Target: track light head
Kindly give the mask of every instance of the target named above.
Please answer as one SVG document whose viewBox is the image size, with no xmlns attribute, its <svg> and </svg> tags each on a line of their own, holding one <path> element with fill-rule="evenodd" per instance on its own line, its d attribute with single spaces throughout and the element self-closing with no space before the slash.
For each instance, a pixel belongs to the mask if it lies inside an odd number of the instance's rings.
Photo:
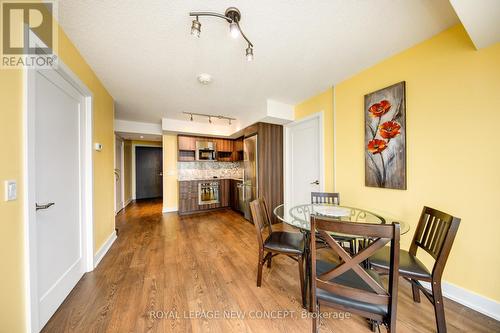
<svg viewBox="0 0 500 333">
<path fill-rule="evenodd" d="M 253 49 L 249 44 L 246 50 L 246 55 L 247 61 L 252 61 L 254 57 L 253 53 Z"/>
<path fill-rule="evenodd" d="M 211 124 L 212 122 L 210 115 L 208 118 L 209 123 Z"/>
<path fill-rule="evenodd" d="M 231 37 L 236 38 L 238 38 L 240 35 L 239 27 L 238 27 L 237 23 L 233 21 L 233 22 L 230 23 L 230 33 Z"/>
<path fill-rule="evenodd" d="M 193 114 L 190 114 L 190 121 L 193 121 Z"/>
<path fill-rule="evenodd" d="M 201 31 L 201 24 L 198 20 L 198 17 L 196 17 L 195 20 L 192 21 L 191 34 L 196 37 L 200 37 Z"/>
</svg>

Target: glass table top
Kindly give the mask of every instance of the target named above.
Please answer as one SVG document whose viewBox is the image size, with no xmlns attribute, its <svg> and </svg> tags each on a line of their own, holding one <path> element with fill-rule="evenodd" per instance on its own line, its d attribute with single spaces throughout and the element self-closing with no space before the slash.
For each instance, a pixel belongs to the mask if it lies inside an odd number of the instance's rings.
<svg viewBox="0 0 500 333">
<path fill-rule="evenodd" d="M 362 209 L 358 208 L 344 206 L 324 204 L 304 204 L 292 206 L 283 204 L 276 207 L 273 212 L 276 217 L 283 222 L 306 231 L 310 231 L 310 218 L 311 214 L 322 216 L 333 219 L 347 222 L 360 223 L 367 223 L 382 224 L 396 222 L 400 223 L 400 231 L 402 235 L 408 232 L 410 228 L 409 224 L 386 215 L 382 215 Z"/>
</svg>

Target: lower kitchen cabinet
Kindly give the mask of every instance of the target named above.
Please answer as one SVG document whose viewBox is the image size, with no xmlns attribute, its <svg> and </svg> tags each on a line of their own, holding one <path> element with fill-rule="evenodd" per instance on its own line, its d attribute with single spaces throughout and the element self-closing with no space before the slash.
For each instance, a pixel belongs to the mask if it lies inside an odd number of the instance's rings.
<svg viewBox="0 0 500 333">
<path fill-rule="evenodd" d="M 219 191 L 219 195 L 220 203 L 221 207 L 229 207 L 230 205 L 230 179 L 222 179 L 218 182 L 220 182 Z"/>
<path fill-rule="evenodd" d="M 182 215 L 226 207 L 229 207 L 231 200 L 230 193 L 231 179 L 210 179 L 208 180 L 179 181 L 178 189 L 179 193 L 178 213 Z M 203 204 L 199 205 L 199 184 L 208 182 L 213 183 L 215 182 L 219 184 L 218 192 L 219 194 L 219 203 Z"/>
</svg>

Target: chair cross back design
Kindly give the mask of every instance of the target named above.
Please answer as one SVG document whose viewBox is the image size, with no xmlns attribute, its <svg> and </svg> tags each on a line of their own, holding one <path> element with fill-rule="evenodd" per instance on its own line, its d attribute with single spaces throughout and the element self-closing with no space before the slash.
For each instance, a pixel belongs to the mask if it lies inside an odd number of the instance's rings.
<svg viewBox="0 0 500 333">
<path fill-rule="evenodd" d="M 354 223 L 311 216 L 311 230 L 316 230 L 335 254 L 341 258 L 339 263 L 325 263 L 321 260 L 317 260 L 317 246 L 315 241 L 316 237 L 315 233 L 311 231 L 311 250 L 312 284 L 313 298 L 312 302 L 313 308 L 318 314 L 313 321 L 313 332 L 318 331 L 319 305 L 323 304 L 343 310 L 358 314 L 373 320 L 378 323 L 384 323 L 390 331 L 395 332 L 397 301 L 400 227 L 398 223 L 390 224 L 380 224 Z M 388 288 L 384 287 L 377 273 L 364 267 L 364 262 L 377 251 L 389 243 L 392 254 Z M 354 255 L 349 253 L 331 236 L 331 232 L 356 235 L 371 239 L 369 245 Z"/>
</svg>

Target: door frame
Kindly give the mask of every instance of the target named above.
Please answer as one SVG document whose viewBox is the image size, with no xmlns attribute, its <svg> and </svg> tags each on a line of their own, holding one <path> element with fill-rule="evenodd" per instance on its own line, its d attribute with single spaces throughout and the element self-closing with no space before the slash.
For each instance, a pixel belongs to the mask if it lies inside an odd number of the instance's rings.
<svg viewBox="0 0 500 333">
<path fill-rule="evenodd" d="M 118 137 L 120 142 L 121 140 L 120 150 L 121 148 L 120 173 L 121 195 L 121 200 L 122 206 L 118 208 L 117 206 L 116 208 L 116 183 L 114 187 L 115 205 L 115 216 L 126 206 L 125 203 L 125 193 L 124 183 L 125 185 L 124 176 L 124 140 L 115 133 L 114 140 L 115 140 L 114 151 L 114 167 L 116 171 L 117 162 L 116 159 L 116 142 Z"/>
<path fill-rule="evenodd" d="M 161 141 L 160 142 L 159 140 L 158 145 L 147 143 L 133 143 L 132 146 L 132 161 L 131 165 L 132 165 L 131 169 L 132 177 L 132 200 L 136 200 L 136 147 L 153 147 L 160 148 L 162 151 L 162 164 L 163 166 L 164 153 L 163 149 L 163 145 Z M 162 181 L 162 190 L 164 185 Z"/>
<path fill-rule="evenodd" d="M 82 245 L 83 249 L 82 258 L 85 272 L 92 271 L 94 267 L 93 256 L 94 241 L 93 236 L 93 143 L 93 94 L 81 80 L 59 58 L 57 67 L 49 70 L 29 69 L 23 68 L 23 97 L 24 101 L 23 120 L 23 192 L 25 196 L 23 205 L 24 221 L 24 259 L 26 302 L 25 306 L 27 331 L 32 332 L 40 332 L 37 281 L 36 239 L 35 190 L 35 116 L 36 93 L 35 78 L 37 73 L 51 71 L 62 78 L 80 93 L 83 99 L 83 113 L 81 117 L 83 134 L 80 141 L 80 148 L 82 153 L 80 157 L 80 180 L 81 198 L 80 209 L 81 215 L 80 220 L 83 226 L 82 231 Z"/>
<path fill-rule="evenodd" d="M 291 123 L 284 125 L 283 139 L 285 147 L 284 152 L 284 203 L 289 203 L 291 199 L 291 195 L 290 190 L 292 186 L 291 170 L 292 166 L 292 150 L 290 136 L 293 128 L 303 123 L 314 119 L 318 119 L 319 123 L 318 139 L 319 143 L 319 171 L 320 191 L 324 191 L 325 187 L 324 152 L 324 112 L 323 110 L 300 119 Z"/>
</svg>

